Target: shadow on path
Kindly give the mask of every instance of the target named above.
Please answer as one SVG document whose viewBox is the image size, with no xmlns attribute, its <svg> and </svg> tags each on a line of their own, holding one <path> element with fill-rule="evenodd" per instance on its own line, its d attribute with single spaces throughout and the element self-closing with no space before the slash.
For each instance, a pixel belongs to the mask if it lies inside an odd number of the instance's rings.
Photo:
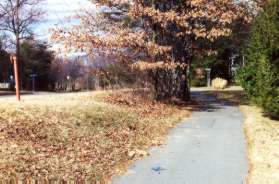
<svg viewBox="0 0 279 184">
<path fill-rule="evenodd" d="M 168 138 L 166 145 L 159 147 L 155 147 L 150 150 L 151 156 L 136 162 L 124 176 L 117 177 L 113 180 L 113 184 L 205 184 L 239 184 L 244 183 L 247 173 L 246 146 L 245 137 L 242 128 L 243 117 L 236 103 L 226 100 L 222 100 L 217 96 L 208 92 L 202 91 L 193 91 L 192 95 L 193 99 L 201 103 L 200 107 L 197 111 L 193 112 L 192 117 L 180 124 L 172 130 Z"/>
</svg>

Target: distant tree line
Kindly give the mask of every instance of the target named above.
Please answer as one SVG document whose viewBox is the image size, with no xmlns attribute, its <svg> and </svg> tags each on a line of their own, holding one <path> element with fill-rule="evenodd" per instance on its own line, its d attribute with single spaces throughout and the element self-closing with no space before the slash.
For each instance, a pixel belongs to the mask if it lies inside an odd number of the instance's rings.
<svg viewBox="0 0 279 184">
<path fill-rule="evenodd" d="M 10 61 L 10 56 L 8 52 L 3 48 L 3 44 L 0 40 L 0 82 L 8 82 L 10 78 L 10 77 L 12 74 L 12 65 Z"/>
<path fill-rule="evenodd" d="M 54 82 L 52 79 L 51 65 L 55 57 L 54 53 L 52 51 L 48 50 L 48 46 L 46 44 L 38 42 L 34 40 L 26 40 L 21 43 L 20 48 L 20 68 L 21 74 L 22 86 L 24 89 L 31 90 L 32 88 L 32 81 L 31 74 L 36 75 L 36 88 L 39 90 L 51 90 Z"/>
<path fill-rule="evenodd" d="M 35 84 L 36 90 L 46 90 L 69 91 L 73 91 L 87 89 L 96 89 L 95 84 L 103 88 L 111 88 L 131 82 L 130 77 L 124 77 L 126 72 L 121 72 L 122 70 L 128 71 L 120 65 L 110 64 L 109 65 L 95 66 L 91 63 L 78 58 L 62 58 L 56 57 L 55 53 L 50 50 L 47 44 L 34 39 L 34 35 L 31 28 L 44 16 L 44 11 L 42 11 L 42 2 L 45 0 L 0 0 L 0 34 L 1 38 L 0 43 L 0 83 L 10 83 L 11 89 L 14 89 L 13 66 L 9 58 L 11 53 L 16 54 L 18 61 L 18 65 L 20 76 L 20 85 L 22 89 L 29 90 L 33 89 L 33 81 L 31 76 L 35 77 Z"/>
<path fill-rule="evenodd" d="M 36 80 L 37 82 L 36 87 L 41 90 L 45 90 L 49 89 L 49 84 L 50 86 L 52 82 L 51 77 L 51 64 L 55 57 L 53 52 L 48 50 L 47 45 L 39 42 L 32 39 L 24 40 L 20 45 L 20 50 L 19 59 L 20 63 L 19 67 L 21 79 L 22 88 L 28 90 L 32 89 L 32 82 L 30 76 L 32 74 L 37 74 Z M 13 70 L 13 66 L 10 60 L 10 54 L 2 46 L 0 49 L 0 82 L 5 83 L 12 82 L 12 76 L 14 75 Z"/>
<path fill-rule="evenodd" d="M 36 90 L 61 91 L 71 91 L 90 90 L 98 88 L 105 89 L 120 88 L 133 85 L 136 81 L 136 75 L 130 70 L 123 65 L 117 64 L 110 62 L 105 63 L 103 60 L 110 60 L 103 58 L 92 58 L 89 61 L 87 57 L 57 57 L 54 52 L 50 50 L 48 44 L 29 38 L 21 42 L 19 59 L 20 61 L 20 69 L 22 89 L 27 90 L 32 90 L 32 80 L 31 75 L 35 74 Z M 0 54 L 0 83 L 9 83 L 13 82 L 11 78 L 14 75 L 13 70 L 13 66 L 11 62 L 9 53 L 1 45 Z"/>
</svg>

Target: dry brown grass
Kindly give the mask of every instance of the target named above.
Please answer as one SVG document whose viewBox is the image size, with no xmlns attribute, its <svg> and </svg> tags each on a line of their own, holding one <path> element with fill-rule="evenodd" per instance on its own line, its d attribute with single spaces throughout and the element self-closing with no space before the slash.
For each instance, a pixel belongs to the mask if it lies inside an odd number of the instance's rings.
<svg viewBox="0 0 279 184">
<path fill-rule="evenodd" d="M 0 120 L 0 179 L 8 179 L 14 176 L 19 178 L 62 179 L 66 180 L 87 179 L 93 182 L 107 183 L 113 175 L 121 173 L 127 166 L 132 161 L 144 155 L 150 146 L 161 144 L 164 136 L 167 134 L 168 130 L 183 118 L 189 116 L 189 110 L 181 107 L 156 102 L 151 100 L 141 93 L 133 93 L 129 90 L 120 92 L 100 92 L 69 94 L 28 96 L 24 97 L 22 102 L 18 103 L 12 98 L 8 98 L 0 99 L 0 111 L 1 115 Z"/>
<path fill-rule="evenodd" d="M 245 130 L 248 141 L 248 151 L 250 163 L 250 169 L 248 183 L 253 184 L 279 184 L 279 121 L 272 120 L 268 118 L 263 116 L 263 114 L 259 108 L 251 106 L 241 106 L 241 111 L 245 114 L 246 118 L 245 123 Z"/>
</svg>

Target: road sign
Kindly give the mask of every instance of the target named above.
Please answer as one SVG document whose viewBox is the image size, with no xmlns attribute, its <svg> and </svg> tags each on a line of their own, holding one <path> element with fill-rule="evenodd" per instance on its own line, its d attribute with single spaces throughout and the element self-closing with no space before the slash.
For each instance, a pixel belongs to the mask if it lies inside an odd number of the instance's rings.
<svg viewBox="0 0 279 184">
<path fill-rule="evenodd" d="M 37 76 L 37 74 L 30 74 L 29 76 L 32 78 L 36 78 Z"/>
<path fill-rule="evenodd" d="M 31 75 L 29 75 L 31 79 L 32 77 L 32 87 L 33 89 L 32 88 L 34 94 L 35 92 L 35 79 L 37 76 L 37 74 L 30 74 Z"/>
</svg>

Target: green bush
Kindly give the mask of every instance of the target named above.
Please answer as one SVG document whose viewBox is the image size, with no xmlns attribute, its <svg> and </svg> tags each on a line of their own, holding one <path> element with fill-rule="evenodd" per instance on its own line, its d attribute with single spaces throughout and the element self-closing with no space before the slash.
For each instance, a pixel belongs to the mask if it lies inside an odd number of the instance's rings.
<svg viewBox="0 0 279 184">
<path fill-rule="evenodd" d="M 238 79 L 246 91 L 252 101 L 263 108 L 265 112 L 273 117 L 278 118 L 279 116 L 279 0 L 275 0 L 268 2 L 263 12 L 259 14 L 252 28 L 251 37 L 248 44 L 247 48 L 245 51 L 247 61 L 245 67 L 241 69 L 238 73 Z"/>
</svg>

